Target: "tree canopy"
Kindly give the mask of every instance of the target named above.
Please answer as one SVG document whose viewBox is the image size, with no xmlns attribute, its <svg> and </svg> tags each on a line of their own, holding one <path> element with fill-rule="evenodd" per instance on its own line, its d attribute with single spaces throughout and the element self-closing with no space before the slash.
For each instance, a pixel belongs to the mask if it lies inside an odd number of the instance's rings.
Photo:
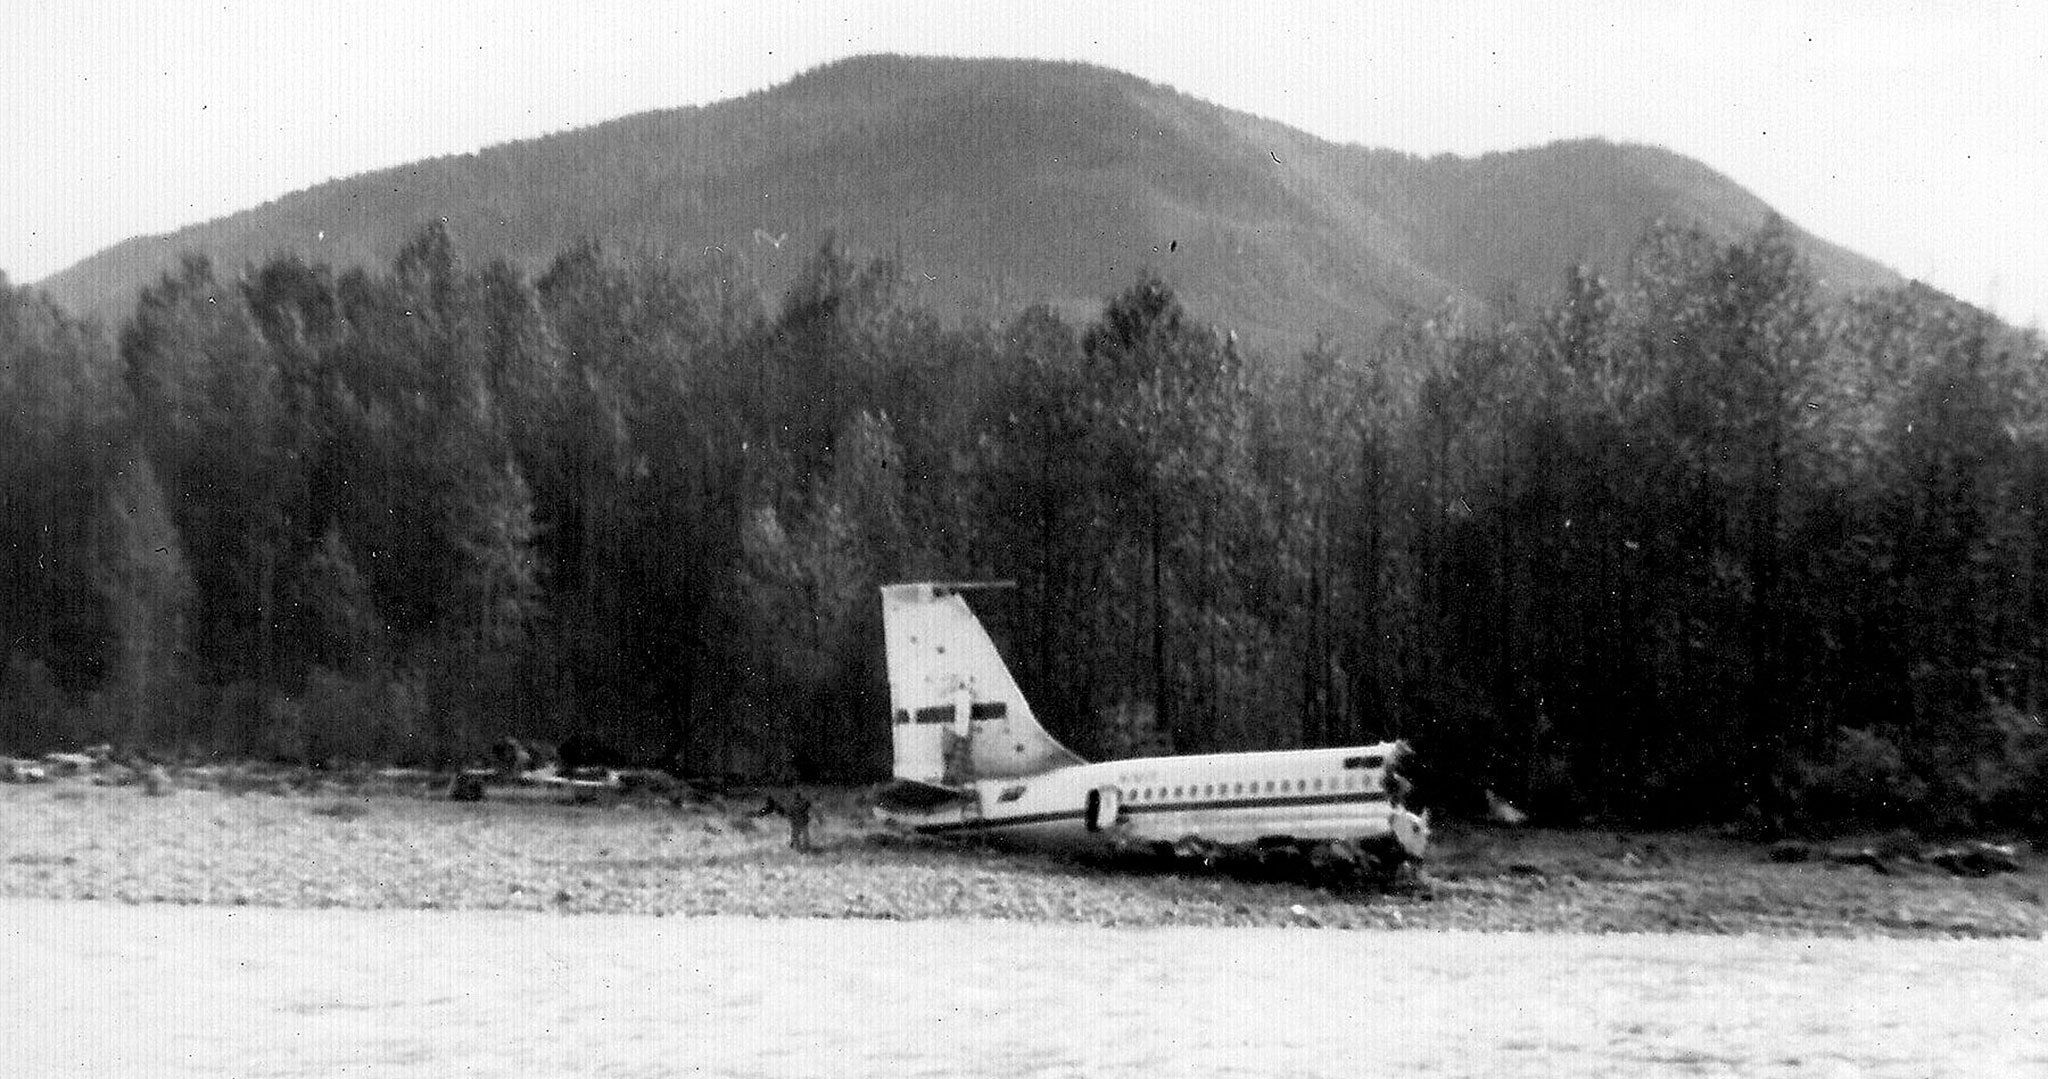
<svg viewBox="0 0 2048 1079">
<path fill-rule="evenodd" d="M 1556 817 L 1633 821 L 1937 818 L 2042 825 L 2048 750 L 2039 715 L 2048 680 L 2048 408 L 2041 341 L 1919 286 L 1831 300 L 1777 224 L 1731 243 L 1689 229 L 1653 228 L 1619 281 L 1568 268 L 1557 303 L 1479 322 L 1457 309 L 1414 312 L 1362 353 L 1319 343 L 1296 357 L 1253 356 L 1145 272 L 1078 327 L 1042 305 L 987 323 L 944 324 L 889 264 L 824 245 L 776 303 L 746 291 L 721 261 L 577 244 L 534 279 L 502 262 L 471 266 L 446 228 L 432 225 L 371 274 L 279 258 L 229 274 L 194 258 L 146 290 L 113 339 L 26 289 L 0 289 L 0 639 L 7 653 L 0 742 L 21 748 L 104 737 L 180 751 L 455 763 L 501 737 L 595 737 L 685 772 L 862 779 L 885 774 L 888 746 L 876 585 L 908 577 L 1014 577 L 1022 587 L 983 612 L 1053 733 L 1093 754 L 1276 748 L 1407 737 L 1424 749 L 1429 797 L 1451 808 L 1494 790 Z"/>
</svg>

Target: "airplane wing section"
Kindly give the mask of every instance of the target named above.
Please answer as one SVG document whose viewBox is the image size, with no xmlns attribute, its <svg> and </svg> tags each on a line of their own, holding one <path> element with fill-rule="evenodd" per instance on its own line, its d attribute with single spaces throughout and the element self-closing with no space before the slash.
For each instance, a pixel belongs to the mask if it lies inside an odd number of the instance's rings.
<svg viewBox="0 0 2048 1079">
<path fill-rule="evenodd" d="M 885 786 L 877 796 L 877 805 L 886 810 L 922 813 L 954 801 L 963 800 L 970 796 L 966 791 L 913 780 L 898 779 Z"/>
</svg>

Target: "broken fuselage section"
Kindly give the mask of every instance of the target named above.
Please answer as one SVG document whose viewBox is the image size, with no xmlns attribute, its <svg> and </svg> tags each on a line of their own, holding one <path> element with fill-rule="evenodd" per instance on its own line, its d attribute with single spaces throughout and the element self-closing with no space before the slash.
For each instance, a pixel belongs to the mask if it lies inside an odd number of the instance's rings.
<svg viewBox="0 0 2048 1079">
<path fill-rule="evenodd" d="M 890 826 L 927 835 L 983 835 L 1038 847 L 1069 849 L 1289 842 L 1341 844 L 1344 849 L 1373 854 L 1382 865 L 1421 857 L 1427 846 L 1427 819 L 1405 807 L 1406 784 L 1397 771 L 1407 748 L 1400 742 L 1337 748 L 1140 758 L 1088 763 L 1052 738 L 1039 723 L 962 592 L 976 586 L 910 582 L 881 589 L 893 720 L 894 780 L 878 796 L 875 815 Z"/>
</svg>

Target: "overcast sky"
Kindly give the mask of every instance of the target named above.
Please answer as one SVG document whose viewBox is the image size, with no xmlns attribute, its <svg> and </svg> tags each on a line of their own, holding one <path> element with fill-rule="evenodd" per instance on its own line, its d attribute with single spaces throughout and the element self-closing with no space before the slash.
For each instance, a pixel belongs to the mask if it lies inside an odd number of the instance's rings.
<svg viewBox="0 0 2048 1079">
<path fill-rule="evenodd" d="M 1593 2 L 1149 3 L 606 3 L 166 2 L 42 4 L 0 0 L 0 273 L 30 283 L 119 240 L 230 214 L 334 177 L 599 122 L 636 111 L 716 101 L 782 82 L 804 69 L 866 51 L 1059 58 L 1100 63 L 1329 138 L 1420 153 L 1472 154 L 1588 135 L 1663 145 L 1720 169 L 1807 228 L 2026 325 L 2048 321 L 2048 215 L 2035 205 L 2048 170 L 2048 6 L 2003 2 Z"/>
</svg>

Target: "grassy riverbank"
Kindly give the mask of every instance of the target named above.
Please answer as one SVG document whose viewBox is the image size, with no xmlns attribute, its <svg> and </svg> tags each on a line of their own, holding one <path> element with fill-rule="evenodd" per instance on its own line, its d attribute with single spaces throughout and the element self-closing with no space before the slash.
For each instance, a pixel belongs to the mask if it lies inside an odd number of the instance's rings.
<svg viewBox="0 0 2048 1079">
<path fill-rule="evenodd" d="M 1417 879 L 1388 892 L 1338 891 L 1126 866 L 1087 865 L 1045 856 L 900 838 L 876 831 L 852 791 L 824 792 L 816 852 L 791 852 L 780 819 L 754 817 L 759 798 L 735 797 L 674 805 L 661 797 L 566 804 L 552 794 L 494 792 L 484 803 L 456 803 L 393 783 L 375 792 L 288 784 L 184 786 L 151 797 L 139 786 L 100 786 L 75 778 L 0 788 L 0 896 L 307 907 L 510 909 L 902 919 L 981 918 L 1124 925 L 1296 925 L 1575 932 L 1689 932 L 1840 936 L 2048 936 L 2048 875 L 2031 856 L 2024 872 L 1972 880 L 1913 865 L 1882 873 L 1860 866 L 1772 863 L 1758 846 L 1701 834 L 1619 835 L 1612 832 L 1440 828 L 1433 856 Z"/>
</svg>

